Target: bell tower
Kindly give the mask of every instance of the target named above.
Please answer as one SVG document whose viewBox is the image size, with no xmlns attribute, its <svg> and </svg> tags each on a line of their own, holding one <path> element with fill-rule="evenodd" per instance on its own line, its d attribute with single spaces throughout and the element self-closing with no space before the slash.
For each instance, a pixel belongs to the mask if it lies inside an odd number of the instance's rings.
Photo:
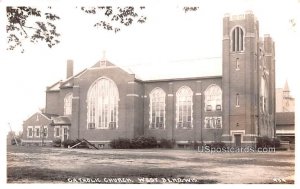
<svg viewBox="0 0 300 189">
<path fill-rule="evenodd" d="M 261 50 L 260 44 L 265 44 L 260 42 L 259 35 L 259 24 L 256 18 L 252 12 L 249 11 L 241 15 L 230 15 L 226 14 L 223 19 L 223 77 L 222 81 L 223 93 L 224 120 L 223 139 L 226 143 L 230 143 L 234 146 L 251 146 L 255 145 L 257 136 L 260 136 L 262 132 L 260 129 L 262 123 L 260 120 L 261 108 L 267 109 L 267 107 L 263 107 L 261 104 L 264 99 L 267 103 L 268 98 L 262 99 L 261 97 L 263 93 L 273 97 L 270 93 L 271 92 L 270 85 L 276 79 L 272 80 L 268 79 L 268 83 L 261 80 L 264 71 L 269 74 L 266 77 L 270 78 L 271 66 L 263 68 L 258 57 L 261 56 L 260 48 Z M 262 82 L 267 88 L 261 89 Z M 264 132 L 264 135 L 271 136 L 270 134 Z"/>
</svg>

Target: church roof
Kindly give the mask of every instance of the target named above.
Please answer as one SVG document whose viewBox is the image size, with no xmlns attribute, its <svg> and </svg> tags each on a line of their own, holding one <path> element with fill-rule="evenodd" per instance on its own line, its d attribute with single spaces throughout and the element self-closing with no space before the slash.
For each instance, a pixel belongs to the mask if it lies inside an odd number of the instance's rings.
<svg viewBox="0 0 300 189">
<path fill-rule="evenodd" d="M 192 78 L 205 77 L 209 77 L 222 76 L 222 58 L 209 58 L 207 59 L 202 59 L 183 61 L 171 62 L 163 64 L 152 64 L 133 66 L 129 69 L 135 74 L 137 79 L 144 81 L 149 81 L 170 80 L 174 80 L 183 78 L 185 79 Z"/>
<path fill-rule="evenodd" d="M 134 74 L 136 79 L 147 82 L 158 81 L 184 79 L 205 78 L 218 77 L 222 76 L 222 61 L 221 57 L 214 57 L 212 58 L 198 59 L 192 60 L 188 60 L 176 61 L 167 63 L 163 63 L 157 62 L 153 64 L 141 64 L 129 66 L 118 66 L 114 64 L 107 60 L 105 60 L 105 68 L 119 68 L 123 70 L 129 74 Z M 61 80 L 48 87 L 47 86 L 47 91 L 58 91 L 62 88 L 67 87 L 72 87 L 74 83 L 73 80 L 88 69 L 85 69 L 75 75 L 70 77 L 63 81 Z M 100 67 L 103 61 L 99 61 L 91 67 L 91 69 L 95 68 Z"/>
</svg>

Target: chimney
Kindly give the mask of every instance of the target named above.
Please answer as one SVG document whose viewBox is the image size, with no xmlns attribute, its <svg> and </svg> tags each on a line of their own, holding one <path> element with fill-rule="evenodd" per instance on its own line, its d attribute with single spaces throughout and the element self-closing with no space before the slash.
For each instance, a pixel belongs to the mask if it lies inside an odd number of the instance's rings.
<svg viewBox="0 0 300 189">
<path fill-rule="evenodd" d="M 66 74 L 67 78 L 74 76 L 73 75 L 73 60 L 67 60 L 67 76 Z"/>
</svg>

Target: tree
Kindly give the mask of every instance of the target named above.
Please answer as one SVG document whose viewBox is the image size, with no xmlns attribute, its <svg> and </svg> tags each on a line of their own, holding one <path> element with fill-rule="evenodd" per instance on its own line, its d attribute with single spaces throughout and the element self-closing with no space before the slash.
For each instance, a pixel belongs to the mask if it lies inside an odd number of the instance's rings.
<svg viewBox="0 0 300 189">
<path fill-rule="evenodd" d="M 56 31 L 56 27 L 54 22 L 61 18 L 53 13 L 47 12 L 43 13 L 43 12 L 36 8 L 21 6 L 23 7 L 7 7 L 6 12 L 8 21 L 6 29 L 8 36 L 8 46 L 9 44 L 8 50 L 13 50 L 18 47 L 21 48 L 21 52 L 23 53 L 24 49 L 22 44 L 24 40 L 29 40 L 33 43 L 37 43 L 40 41 L 44 41 L 50 48 L 59 43 L 58 37 L 61 35 Z M 52 9 L 49 6 L 48 9 Z"/>
<path fill-rule="evenodd" d="M 140 6 L 137 10 L 136 8 L 132 6 L 122 7 L 113 8 L 112 6 L 101 6 L 97 7 L 89 7 L 91 8 L 81 7 L 80 9 L 87 14 L 94 14 L 99 16 L 100 20 L 96 23 L 95 22 L 94 27 L 101 28 L 114 31 L 115 33 L 119 32 L 122 26 L 128 26 L 132 25 L 135 21 L 141 24 L 146 22 L 147 17 L 144 16 L 139 14 L 139 10 L 142 10 L 146 8 L 143 6 Z M 104 17 L 100 17 L 104 15 L 106 17 L 106 21 Z"/>
<path fill-rule="evenodd" d="M 8 50 L 13 50 L 19 47 L 22 53 L 24 52 L 23 43 L 24 41 L 29 40 L 33 43 L 37 43 L 43 41 L 51 48 L 60 42 L 59 38 L 60 34 L 56 29 L 55 21 L 60 19 L 60 17 L 53 13 L 47 12 L 44 13 L 40 10 L 36 8 L 30 7 L 7 7 L 6 10 L 8 22 L 6 28 L 8 36 Z M 111 30 L 116 33 L 121 30 L 121 26 L 129 26 L 133 24 L 136 19 L 136 23 L 145 23 L 147 18 L 138 14 L 138 10 L 131 6 L 114 8 L 110 6 L 101 6 L 99 7 L 92 7 L 88 8 L 84 7 L 81 7 L 80 10 L 87 14 L 94 14 L 99 16 L 99 21 L 93 25 L 95 27 L 99 27 L 107 30 Z M 145 7 L 140 6 L 139 10 L 145 9 Z M 52 7 L 47 7 L 49 11 Z M 105 15 L 106 19 L 103 17 Z"/>
<path fill-rule="evenodd" d="M 51 9 L 50 5 L 45 13 L 40 10 L 29 6 L 11 7 L 10 6 L 6 8 L 6 12 L 8 21 L 6 28 L 8 36 L 8 50 L 15 50 L 16 48 L 20 48 L 22 53 L 24 53 L 23 42 L 28 41 L 35 43 L 44 42 L 51 48 L 56 45 L 60 42 L 59 38 L 60 34 L 57 30 L 55 22 L 61 18 L 57 14 L 51 13 Z M 136 8 L 132 6 L 121 7 L 103 6 L 98 6 L 96 7 L 79 7 L 79 10 L 84 12 L 86 14 L 92 14 L 98 17 L 99 21 L 94 24 L 94 28 L 95 27 L 115 32 L 116 33 L 120 31 L 123 26 L 127 27 L 135 23 L 144 24 L 148 18 L 140 13 L 146 8 L 143 6 Z M 192 6 L 185 6 L 182 11 L 188 12 L 197 11 L 200 7 Z"/>
</svg>

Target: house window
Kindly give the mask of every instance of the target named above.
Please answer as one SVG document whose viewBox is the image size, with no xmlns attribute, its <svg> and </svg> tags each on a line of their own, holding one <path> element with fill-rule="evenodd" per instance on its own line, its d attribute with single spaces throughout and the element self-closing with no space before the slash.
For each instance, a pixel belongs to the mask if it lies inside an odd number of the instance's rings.
<svg viewBox="0 0 300 189">
<path fill-rule="evenodd" d="M 27 136 L 28 138 L 32 138 L 33 136 L 33 127 L 32 126 L 28 126 L 27 131 Z"/>
<path fill-rule="evenodd" d="M 205 120 L 204 127 L 208 129 L 218 129 L 222 128 L 222 117 L 205 117 Z"/>
<path fill-rule="evenodd" d="M 60 137 L 60 128 L 61 127 L 57 126 L 55 127 L 54 128 L 54 136 L 56 137 Z"/>
<path fill-rule="evenodd" d="M 236 70 L 240 70 L 239 58 L 236 58 Z"/>
<path fill-rule="evenodd" d="M 73 94 L 71 93 L 69 93 L 65 96 L 64 101 L 64 115 L 71 115 L 72 113 L 72 102 Z"/>
<path fill-rule="evenodd" d="M 117 123 L 118 121 L 118 108 L 119 94 L 118 89 L 115 83 L 111 80 L 107 78 L 101 78 L 94 82 L 88 91 L 87 100 L 87 128 L 106 129 L 114 129 L 118 127 Z"/>
<path fill-rule="evenodd" d="M 235 52 L 240 52 L 244 50 L 244 33 L 241 27 L 235 27 L 232 32 L 231 39 L 231 43 L 232 51 Z"/>
<path fill-rule="evenodd" d="M 218 111 L 222 110 L 222 91 L 220 87 L 216 85 L 212 84 L 214 85 L 211 85 L 206 89 L 204 93 L 205 95 L 205 111 Z"/>
<path fill-rule="evenodd" d="M 39 138 L 40 136 L 40 128 L 41 127 L 37 126 L 35 128 L 35 137 Z"/>
<path fill-rule="evenodd" d="M 188 87 L 187 86 L 183 86 L 177 91 L 176 96 L 176 127 L 179 128 L 192 128 L 192 117 L 193 111 L 192 113 L 193 104 L 192 102 L 193 98 L 193 94 L 192 90 Z"/>
<path fill-rule="evenodd" d="M 165 101 L 166 93 L 160 88 L 155 88 L 150 94 L 150 113 L 149 111 L 150 117 L 150 128 L 156 129 L 159 128 L 164 128 L 165 124 Z"/>
<path fill-rule="evenodd" d="M 236 96 L 236 107 L 240 107 L 239 98 L 239 93 L 237 93 Z"/>
</svg>

